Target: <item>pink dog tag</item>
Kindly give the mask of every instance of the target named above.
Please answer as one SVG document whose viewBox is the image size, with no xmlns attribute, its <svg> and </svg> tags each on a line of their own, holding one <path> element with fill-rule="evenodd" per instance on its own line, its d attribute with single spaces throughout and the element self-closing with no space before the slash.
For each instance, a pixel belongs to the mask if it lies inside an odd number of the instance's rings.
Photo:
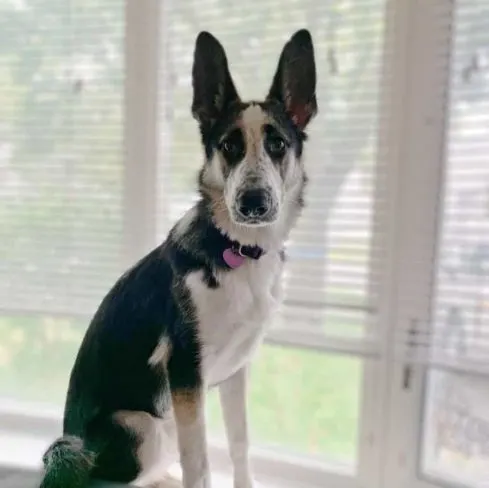
<svg viewBox="0 0 489 488">
<path fill-rule="evenodd" d="M 225 262 L 230 268 L 234 269 L 240 267 L 243 263 L 245 259 L 245 257 L 239 254 L 235 253 L 232 249 L 233 248 L 228 248 L 223 251 L 223 258 Z"/>
</svg>

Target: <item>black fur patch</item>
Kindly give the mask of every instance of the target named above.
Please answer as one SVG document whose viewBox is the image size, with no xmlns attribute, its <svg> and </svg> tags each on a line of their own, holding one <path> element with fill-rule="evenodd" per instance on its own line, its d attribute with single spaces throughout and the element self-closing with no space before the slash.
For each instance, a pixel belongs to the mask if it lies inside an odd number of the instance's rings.
<svg viewBox="0 0 489 488">
<path fill-rule="evenodd" d="M 234 128 L 242 113 L 251 104 L 247 103 L 236 102 L 230 105 L 221 115 L 213 125 L 205 124 L 200 124 L 200 130 L 202 143 L 204 147 L 206 158 L 208 160 L 212 159 L 215 150 L 218 149 L 220 140 L 233 128 Z"/>
<path fill-rule="evenodd" d="M 219 283 L 215 275 L 210 269 L 206 269 L 204 272 L 204 278 L 207 286 L 212 289 L 215 289 L 219 287 Z"/>
<path fill-rule="evenodd" d="M 242 161 L 245 156 L 246 152 L 246 147 L 245 138 L 242 130 L 238 128 L 234 128 L 230 133 L 226 135 L 224 139 L 219 143 L 218 148 L 229 166 L 234 166 L 241 161 Z"/>
<path fill-rule="evenodd" d="M 298 159 L 302 156 L 303 148 L 303 144 L 307 138 L 306 133 L 302 131 L 294 124 L 292 120 L 287 114 L 284 106 L 280 103 L 273 100 L 260 103 L 261 107 L 277 125 L 295 150 L 295 155 Z"/>
<path fill-rule="evenodd" d="M 130 431 L 117 423 L 111 418 L 104 416 L 98 416 L 87 425 L 85 437 L 85 442 L 93 451 L 98 453 L 97 460 L 91 475 L 94 478 L 122 483 L 128 483 L 134 480 L 139 473 L 141 468 L 136 457 L 136 453 L 139 446 L 143 439 L 138 437 L 134 432 Z"/>
<path fill-rule="evenodd" d="M 278 130 L 272 125 L 266 124 L 264 127 L 264 146 L 267 153 L 270 157 L 275 163 L 281 163 L 287 151 L 290 146 L 290 142 L 282 136 Z"/>
</svg>

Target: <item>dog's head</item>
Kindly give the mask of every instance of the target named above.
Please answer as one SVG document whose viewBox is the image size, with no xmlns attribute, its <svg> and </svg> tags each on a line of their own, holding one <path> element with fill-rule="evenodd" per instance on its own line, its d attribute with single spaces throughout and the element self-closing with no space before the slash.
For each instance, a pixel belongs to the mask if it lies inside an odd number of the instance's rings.
<svg viewBox="0 0 489 488">
<path fill-rule="evenodd" d="M 207 32 L 201 32 L 196 39 L 193 70 L 193 96 L 192 113 L 199 123 L 206 157 L 199 179 L 201 193 L 211 201 L 215 215 L 227 218 L 232 226 L 247 228 L 271 226 L 288 219 L 289 209 L 302 206 L 302 190 L 306 179 L 301 159 L 306 127 L 317 111 L 315 62 L 311 34 L 306 30 L 300 30 L 294 34 L 284 47 L 268 95 L 263 102 L 244 102 L 240 99 L 230 74 L 225 51 L 217 39 Z"/>
</svg>

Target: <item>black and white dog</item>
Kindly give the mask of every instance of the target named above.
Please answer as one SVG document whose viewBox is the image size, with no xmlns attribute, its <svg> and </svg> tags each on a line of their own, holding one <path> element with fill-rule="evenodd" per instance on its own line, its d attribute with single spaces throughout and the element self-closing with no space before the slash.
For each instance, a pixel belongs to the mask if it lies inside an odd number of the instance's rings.
<svg viewBox="0 0 489 488">
<path fill-rule="evenodd" d="M 277 306 L 284 258 L 283 246 L 301 210 L 306 177 L 301 159 L 307 124 L 317 111 L 315 62 L 311 34 L 301 29 L 286 43 L 266 101 L 242 102 L 235 88 L 222 45 L 206 31 L 197 36 L 193 68 L 193 114 L 199 124 L 206 159 L 198 177 L 200 200 L 176 224 L 165 241 L 125 273 L 104 298 L 86 333 L 71 374 L 64 415 L 64 435 L 51 446 L 43 457 L 45 471 L 41 488 L 84 488 L 92 478 L 131 483 L 138 487 L 157 486 L 164 480 L 168 467 L 180 458 L 184 488 L 207 488 L 211 486 L 207 452 L 204 407 L 206 389 L 218 384 L 233 467 L 235 488 L 249 488 L 253 485 L 249 467 L 246 404 L 247 369 L 253 353 L 261 342 L 271 313 Z"/>
</svg>

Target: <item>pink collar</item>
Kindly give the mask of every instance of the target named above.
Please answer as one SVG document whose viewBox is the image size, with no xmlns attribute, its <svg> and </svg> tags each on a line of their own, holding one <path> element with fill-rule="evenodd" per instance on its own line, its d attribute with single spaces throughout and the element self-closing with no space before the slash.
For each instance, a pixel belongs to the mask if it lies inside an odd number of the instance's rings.
<svg viewBox="0 0 489 488">
<path fill-rule="evenodd" d="M 234 269 L 240 267 L 244 262 L 248 258 L 258 260 L 265 252 L 262 248 L 258 246 L 254 246 L 242 245 L 236 241 L 231 241 L 229 247 L 225 248 L 222 254 L 223 259 L 226 264 L 229 268 Z"/>
</svg>

